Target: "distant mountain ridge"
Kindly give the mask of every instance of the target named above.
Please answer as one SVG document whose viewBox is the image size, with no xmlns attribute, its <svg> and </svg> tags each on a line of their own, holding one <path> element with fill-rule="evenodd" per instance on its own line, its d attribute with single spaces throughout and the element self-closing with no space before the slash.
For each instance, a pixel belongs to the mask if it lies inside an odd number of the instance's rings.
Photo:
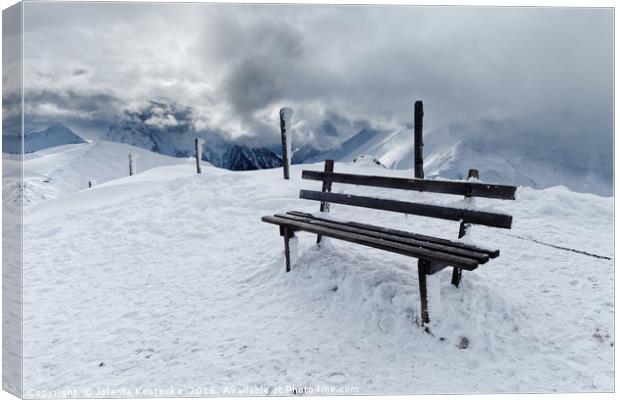
<svg viewBox="0 0 620 400">
<path fill-rule="evenodd" d="M 518 142 L 502 147 L 491 145 L 480 139 L 468 138 L 457 140 L 444 140 L 442 145 L 433 143 L 434 139 L 432 135 L 424 140 L 435 146 L 425 146 L 424 165 L 425 178 L 464 179 L 470 168 L 478 169 L 482 181 L 502 184 L 531 187 L 540 189 L 559 185 L 563 185 L 574 191 L 593 193 L 605 196 L 613 195 L 612 171 L 605 172 L 608 168 L 604 164 L 603 157 L 590 157 L 577 166 L 568 158 L 560 147 L 544 146 Z M 309 158 L 305 162 L 319 162 L 329 158 L 343 162 L 351 162 L 361 155 L 372 157 L 386 167 L 392 169 L 413 169 L 413 130 L 404 128 L 391 130 L 385 130 L 365 128 L 342 143 L 339 147 Z"/>
<path fill-rule="evenodd" d="M 154 152 L 177 157 L 184 157 L 193 156 L 195 152 L 194 138 L 200 138 L 205 140 L 202 153 L 202 159 L 218 167 L 233 170 L 252 170 L 278 167 L 282 165 L 282 158 L 266 147 L 251 147 L 228 140 L 215 132 L 194 130 L 189 109 L 177 105 L 151 101 L 147 107 L 142 110 L 132 112 L 126 111 L 124 117 L 110 126 L 103 137 L 107 140 L 128 144 L 147 149 Z"/>
<path fill-rule="evenodd" d="M 59 122 L 52 122 L 48 127 L 42 130 L 26 132 L 24 136 L 24 153 L 30 153 L 52 147 L 68 144 L 74 144 L 87 143 L 84 139 L 76 134 L 70 129 Z M 20 154 L 22 145 L 20 136 L 12 134 L 3 134 L 2 137 L 3 152 L 11 154 Z"/>
<path fill-rule="evenodd" d="M 541 143 L 507 137 L 493 141 L 475 135 L 455 136 L 450 132 L 427 132 L 425 136 L 424 166 L 426 178 L 463 179 L 470 168 L 479 169 L 482 181 L 539 188 L 563 185 L 574 191 L 593 193 L 606 196 L 613 195 L 613 170 L 606 163 L 604 156 L 589 155 L 575 162 L 557 142 Z M 281 167 L 282 163 L 279 146 L 254 147 L 225 138 L 216 131 L 206 130 L 196 132 L 189 107 L 151 101 L 139 111 L 126 111 L 122 117 L 109 125 L 101 139 L 137 146 L 153 152 L 176 157 L 192 157 L 195 151 L 194 140 L 200 138 L 205 140 L 201 158 L 217 167 L 233 170 L 251 170 Z M 351 163 L 361 155 L 389 169 L 413 169 L 413 132 L 411 128 L 385 129 L 364 125 L 335 148 L 318 148 L 309 144 L 297 145 L 294 131 L 292 137 L 293 151 L 291 164 L 317 163 L 327 159 Z M 59 145 L 86 142 L 82 138 L 60 123 L 55 121 L 47 129 L 26 132 L 25 151 L 32 152 Z M 3 152 L 18 153 L 22 150 L 19 135 L 4 134 Z"/>
</svg>

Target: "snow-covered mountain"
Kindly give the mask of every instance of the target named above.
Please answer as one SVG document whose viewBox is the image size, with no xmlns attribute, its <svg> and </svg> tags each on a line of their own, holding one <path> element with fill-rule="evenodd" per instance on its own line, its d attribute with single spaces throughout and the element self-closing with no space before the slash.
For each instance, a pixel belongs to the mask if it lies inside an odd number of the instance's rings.
<svg viewBox="0 0 620 400">
<path fill-rule="evenodd" d="M 191 118 L 191 109 L 174 104 L 164 103 L 151 101 L 147 106 L 138 111 L 126 111 L 124 117 L 110 125 L 104 136 L 106 140 L 124 143 L 144 148 L 154 152 L 176 157 L 186 157 L 194 154 L 194 139 L 198 137 L 205 140 L 202 153 L 202 159 L 218 167 L 233 170 L 252 170 L 278 167 L 282 165 L 281 158 L 267 147 L 251 147 L 225 139 L 216 132 L 206 131 L 195 131 Z"/>
<path fill-rule="evenodd" d="M 482 181 L 540 188 L 563 185 L 575 191 L 592 193 L 609 196 L 613 194 L 612 170 L 604 156 L 591 155 L 575 161 L 575 157 L 567 154 L 561 143 L 542 143 L 538 140 L 517 140 L 506 137 L 509 142 L 492 143 L 473 134 L 452 135 L 431 130 L 425 133 L 424 164 L 426 177 L 432 178 L 463 179 L 470 168 L 479 169 Z M 212 130 L 196 131 L 191 108 L 175 104 L 151 101 L 137 110 L 128 110 L 115 122 L 111 123 L 103 135 L 103 139 L 139 147 L 153 152 L 175 157 L 190 157 L 194 155 L 194 138 L 204 139 L 201 158 L 217 167 L 233 170 L 251 170 L 280 167 L 282 163 L 279 146 L 255 147 L 225 138 L 221 132 Z M 359 131 L 333 149 L 318 148 L 308 144 L 294 147 L 291 164 L 303 164 L 319 162 L 329 159 L 348 163 L 363 155 L 376 160 L 389 169 L 409 169 L 413 167 L 413 132 L 411 128 L 383 129 L 366 125 L 358 127 Z M 61 124 L 53 123 L 45 130 L 27 132 L 25 147 L 27 153 L 55 146 L 72 143 L 84 143 L 83 139 Z M 18 136 L 3 135 L 4 152 L 18 153 L 20 145 Z M 278 132 L 274 126 L 274 135 Z"/>
<path fill-rule="evenodd" d="M 251 148 L 244 145 L 234 144 L 227 147 L 221 164 L 215 166 L 220 166 L 227 169 L 236 171 L 253 170 L 271 168 L 276 168 L 282 166 L 282 160 L 267 148 Z"/>
<path fill-rule="evenodd" d="M 59 122 L 54 122 L 45 129 L 38 131 L 30 131 L 25 133 L 24 148 L 24 153 L 30 153 L 52 147 L 68 144 L 74 144 L 85 143 L 85 141 L 71 130 Z M 4 134 L 2 137 L 3 153 L 17 154 L 21 153 L 21 141 L 19 135 L 9 134 Z"/>
<path fill-rule="evenodd" d="M 413 164 L 413 140 L 412 131 L 405 129 L 401 129 L 393 131 L 366 127 L 345 141 L 337 148 L 330 150 L 308 160 L 307 161 L 317 162 L 326 159 L 332 159 L 345 162 L 351 162 L 356 158 L 362 155 L 368 155 L 375 158 L 388 168 L 395 169 L 405 169 L 412 168 Z"/>
<path fill-rule="evenodd" d="M 597 160 L 585 161 L 579 165 L 569 162 L 560 149 L 525 146 L 514 149 L 497 148 L 493 149 L 477 141 L 471 140 L 458 142 L 452 146 L 435 152 L 425 159 L 425 170 L 428 177 L 440 177 L 450 179 L 463 179 L 466 175 L 469 168 L 474 168 L 479 170 L 481 178 L 485 181 L 503 183 L 540 189 L 559 185 L 563 185 L 576 192 L 593 193 L 606 196 L 613 195 L 611 170 L 608 177 L 600 172 L 605 170 L 605 165 L 594 165 Z"/>
<path fill-rule="evenodd" d="M 330 151 L 327 149 L 320 149 L 315 147 L 308 144 L 304 145 L 293 149 L 291 161 L 292 164 L 302 164 L 307 162 L 311 160 L 319 160 L 321 161 L 325 159 L 324 156 Z"/>
<path fill-rule="evenodd" d="M 544 188 L 562 185 L 579 192 L 593 193 L 606 196 L 613 195 L 612 170 L 604 164 L 603 157 L 591 157 L 583 160 L 576 166 L 560 147 L 549 144 L 545 146 L 523 143 L 514 143 L 504 146 L 494 146 L 476 138 L 443 139 L 441 144 L 432 131 L 425 139 L 424 169 L 426 178 L 463 179 L 470 168 L 478 169 L 483 181 L 537 188 Z M 365 128 L 342 143 L 340 147 L 310 158 L 304 162 L 317 162 L 327 159 L 349 162 L 362 155 L 374 157 L 382 164 L 391 169 L 409 169 L 413 167 L 413 133 L 412 129 L 385 130 Z"/>
</svg>

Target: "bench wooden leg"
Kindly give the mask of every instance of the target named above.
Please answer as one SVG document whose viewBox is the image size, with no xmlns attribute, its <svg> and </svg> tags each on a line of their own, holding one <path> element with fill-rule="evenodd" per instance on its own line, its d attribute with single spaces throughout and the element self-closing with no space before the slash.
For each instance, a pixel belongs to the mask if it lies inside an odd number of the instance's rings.
<svg viewBox="0 0 620 400">
<path fill-rule="evenodd" d="M 281 229 L 282 235 L 284 239 L 284 247 L 286 266 L 286 272 L 290 272 L 291 268 L 291 264 L 290 249 L 289 242 L 290 238 L 294 235 L 294 232 L 290 230 L 287 226 L 283 226 Z"/>
<path fill-rule="evenodd" d="M 421 308 L 421 315 L 422 323 L 425 324 L 429 323 L 430 319 L 429 318 L 428 306 L 427 289 L 426 281 L 427 269 L 429 262 L 426 260 L 418 259 L 418 271 L 419 285 Z"/>
<path fill-rule="evenodd" d="M 461 280 L 462 270 L 461 268 L 454 267 L 453 270 L 451 282 L 454 286 L 458 288 Z"/>
</svg>

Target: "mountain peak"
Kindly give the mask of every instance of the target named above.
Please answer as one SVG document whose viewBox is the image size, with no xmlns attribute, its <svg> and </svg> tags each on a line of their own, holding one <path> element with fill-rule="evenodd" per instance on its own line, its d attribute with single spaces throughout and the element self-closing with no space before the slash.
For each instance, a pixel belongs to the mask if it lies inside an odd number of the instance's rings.
<svg viewBox="0 0 620 400">
<path fill-rule="evenodd" d="M 30 153 L 52 147 L 69 144 L 76 144 L 85 143 L 85 140 L 61 123 L 57 121 L 53 121 L 44 130 L 26 132 L 23 139 L 23 148 L 25 153 Z M 14 135 L 3 135 L 3 152 L 7 153 L 18 154 L 22 152 L 22 140 L 20 136 Z"/>
<path fill-rule="evenodd" d="M 68 128 L 60 122 L 58 121 L 52 121 L 48 127 L 47 129 L 70 129 Z"/>
</svg>

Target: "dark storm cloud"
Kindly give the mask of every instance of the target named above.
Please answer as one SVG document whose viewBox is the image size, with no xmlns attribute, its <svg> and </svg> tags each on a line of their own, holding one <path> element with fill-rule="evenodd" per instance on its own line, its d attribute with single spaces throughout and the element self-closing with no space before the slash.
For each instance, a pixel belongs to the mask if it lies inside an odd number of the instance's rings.
<svg viewBox="0 0 620 400">
<path fill-rule="evenodd" d="M 471 136 L 499 146 L 515 146 L 524 141 L 561 143 L 574 158 L 585 151 L 595 155 L 600 151 L 611 161 L 612 120 L 613 12 L 609 9 L 422 7 L 172 4 L 109 5 L 104 3 L 63 5 L 27 3 L 33 27 L 27 37 L 26 73 L 32 88 L 40 91 L 106 93 L 110 98 L 75 100 L 59 97 L 60 109 L 75 109 L 79 115 L 99 115 L 94 109 L 105 109 L 105 101 L 110 100 L 109 110 L 142 101 L 166 99 L 193 107 L 197 127 L 218 128 L 235 136 L 271 144 L 277 141 L 277 109 L 285 105 L 295 108 L 296 141 L 335 144 L 366 124 L 390 128 L 410 126 L 414 99 L 425 100 L 425 128 L 429 144 Z M 32 101 L 52 102 L 50 98 L 32 97 Z"/>
<path fill-rule="evenodd" d="M 73 90 L 62 91 L 48 90 L 38 90 L 26 90 L 24 97 L 25 111 L 25 124 L 27 130 L 42 127 L 52 121 L 61 120 L 69 124 L 92 123 L 104 123 L 113 120 L 123 109 L 125 102 L 114 96 L 106 93 L 86 92 L 81 92 Z"/>
<path fill-rule="evenodd" d="M 13 6 L 3 12 L 3 20 L 2 33 L 3 37 L 2 48 L 3 68 L 2 83 L 3 81 L 2 94 L 2 122 L 4 134 L 15 134 L 20 132 L 22 100 L 21 95 L 22 76 L 21 49 L 21 8 L 18 6 Z"/>
<path fill-rule="evenodd" d="M 116 97 L 112 95 L 104 93 L 86 93 L 73 90 L 69 90 L 61 92 L 50 90 L 34 90 L 26 92 L 25 99 L 28 103 L 37 104 L 52 104 L 57 105 L 59 109 L 74 110 L 80 113 L 98 114 L 104 115 L 112 109 L 117 109 L 119 105 L 122 105 L 122 101 Z"/>
<path fill-rule="evenodd" d="M 286 97 L 287 82 L 290 78 L 287 74 L 303 56 L 302 36 L 285 23 L 260 23 L 242 32 L 237 31 L 232 36 L 236 40 L 222 43 L 236 55 L 230 58 L 230 70 L 222 88 L 228 99 L 236 110 L 244 116 L 251 114 L 272 102 Z"/>
</svg>

